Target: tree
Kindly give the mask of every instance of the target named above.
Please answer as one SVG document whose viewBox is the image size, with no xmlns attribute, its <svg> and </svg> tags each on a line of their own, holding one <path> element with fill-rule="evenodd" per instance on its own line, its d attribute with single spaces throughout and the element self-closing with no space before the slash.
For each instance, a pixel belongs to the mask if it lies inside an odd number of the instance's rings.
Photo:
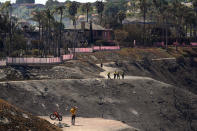
<svg viewBox="0 0 197 131">
<path fill-rule="evenodd" d="M 73 23 L 75 30 L 75 36 L 73 44 L 74 52 L 74 58 L 76 56 L 75 53 L 76 41 L 77 37 L 76 28 L 76 16 L 75 15 L 77 14 L 77 10 L 79 6 L 77 3 L 78 2 L 73 1 L 75 2 L 71 2 L 71 4 L 69 6 L 69 12 L 70 16 L 73 21 Z"/>
<path fill-rule="evenodd" d="M 127 32 L 123 30 L 115 30 L 115 37 L 116 41 L 120 44 L 120 42 L 123 42 L 128 36 L 128 32 Z"/>
<path fill-rule="evenodd" d="M 45 5 L 47 7 L 45 8 L 53 9 L 54 7 L 59 5 L 59 2 L 56 0 L 48 0 Z"/>
<path fill-rule="evenodd" d="M 144 27 L 143 32 L 143 46 L 145 43 L 145 33 L 146 35 L 145 31 L 146 25 L 145 26 L 146 22 L 146 16 L 148 5 L 148 4 L 147 0 L 140 0 L 140 4 L 139 2 L 140 6 L 140 9 L 143 14 Z"/>
<path fill-rule="evenodd" d="M 60 31 L 59 36 L 58 49 L 58 55 L 60 58 L 60 48 L 62 40 L 62 25 L 63 25 L 62 21 L 63 13 L 65 9 L 65 6 L 60 6 L 56 8 L 56 11 L 59 15 L 60 13 L 60 22 L 59 33 Z"/>
<path fill-rule="evenodd" d="M 85 3 L 85 5 L 83 5 L 82 10 L 84 12 L 86 12 L 87 20 L 88 23 L 89 11 L 93 10 L 92 9 L 91 3 L 87 2 L 89 3 Z"/>
<path fill-rule="evenodd" d="M 100 14 L 100 25 L 102 22 L 103 13 L 104 7 L 104 3 L 101 1 L 96 1 L 96 6 L 98 14 Z"/>
<path fill-rule="evenodd" d="M 41 50 L 41 20 L 43 16 L 42 17 L 42 12 L 38 11 L 34 11 L 33 13 L 32 11 L 33 17 L 31 19 L 37 22 L 38 22 L 39 34 L 39 50 Z"/>
<path fill-rule="evenodd" d="M 48 54 L 50 54 L 50 48 L 49 48 L 51 44 L 51 37 L 52 39 L 51 34 L 51 20 L 53 20 L 54 19 L 53 14 L 54 12 L 49 9 L 45 9 L 47 10 L 44 10 L 44 14 L 46 18 L 46 20 L 47 24 L 46 22 L 47 33 L 46 37 L 47 41 L 47 45 L 45 47 L 45 54 L 47 49 L 48 49 Z"/>
<path fill-rule="evenodd" d="M 119 11 L 117 15 L 118 15 L 118 18 L 121 24 L 122 24 L 122 22 L 126 17 L 126 13 L 122 11 Z"/>
<path fill-rule="evenodd" d="M 70 3 L 72 4 L 69 5 L 69 14 L 73 22 L 73 24 L 75 27 L 76 29 L 76 19 L 75 15 L 77 14 L 77 10 L 79 6 L 77 2 L 74 1 Z"/>
<path fill-rule="evenodd" d="M 7 1 L 2 5 L 1 9 L 1 13 L 2 11 L 7 20 L 7 22 L 9 22 L 9 24 L 7 26 L 7 27 L 9 31 L 9 47 L 8 50 L 9 48 L 8 54 L 9 56 L 11 52 L 12 38 L 12 27 L 11 29 L 12 25 L 12 20 L 11 22 L 12 14 L 12 6 L 10 2 L 11 1 Z"/>
</svg>

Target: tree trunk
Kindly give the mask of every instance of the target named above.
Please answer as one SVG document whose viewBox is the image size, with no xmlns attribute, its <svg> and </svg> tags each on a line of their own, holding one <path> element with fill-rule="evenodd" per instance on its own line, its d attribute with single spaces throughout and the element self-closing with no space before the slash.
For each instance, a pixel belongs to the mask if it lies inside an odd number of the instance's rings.
<svg viewBox="0 0 197 131">
<path fill-rule="evenodd" d="M 190 23 L 190 40 L 192 36 L 192 25 Z"/>
<path fill-rule="evenodd" d="M 11 20 L 12 14 L 12 10 L 10 6 L 10 33 L 9 31 L 10 35 L 9 33 L 10 37 L 9 48 L 9 57 L 11 53 L 12 39 L 12 18 Z"/>
<path fill-rule="evenodd" d="M 51 45 L 52 41 L 51 36 L 51 21 L 49 17 L 49 36 L 48 37 L 49 43 L 48 47 L 49 46 L 48 50 L 49 48 L 49 56 L 51 53 Z"/>
<path fill-rule="evenodd" d="M 144 18 L 143 16 L 144 21 L 143 34 L 143 45 L 145 45 L 145 33 L 146 35 L 145 31 L 146 25 L 145 26 L 146 22 L 145 24 L 146 16 L 146 12 L 144 10 Z"/>
<path fill-rule="evenodd" d="M 39 56 L 41 53 L 41 21 L 39 19 Z"/>
<path fill-rule="evenodd" d="M 188 25 L 186 23 L 185 28 L 185 37 L 187 40 L 188 29 Z"/>
<path fill-rule="evenodd" d="M 88 21 L 88 17 L 89 11 L 87 9 L 87 23 Z"/>
<path fill-rule="evenodd" d="M 61 10 L 61 12 L 60 16 L 61 14 L 60 19 L 60 34 L 59 38 L 58 51 L 58 57 L 60 57 L 61 53 L 60 54 L 60 49 L 62 38 L 62 18 L 63 12 Z"/>
<path fill-rule="evenodd" d="M 100 20 L 100 24 L 102 24 L 102 16 L 103 18 L 102 14 L 103 15 L 101 11 L 100 18 L 101 16 Z"/>
<path fill-rule="evenodd" d="M 166 20 L 165 24 L 166 22 L 165 26 L 166 30 L 165 29 L 166 37 L 166 51 L 168 47 L 168 30 L 167 26 L 168 28 L 167 23 L 168 25 L 167 18 Z"/>
</svg>

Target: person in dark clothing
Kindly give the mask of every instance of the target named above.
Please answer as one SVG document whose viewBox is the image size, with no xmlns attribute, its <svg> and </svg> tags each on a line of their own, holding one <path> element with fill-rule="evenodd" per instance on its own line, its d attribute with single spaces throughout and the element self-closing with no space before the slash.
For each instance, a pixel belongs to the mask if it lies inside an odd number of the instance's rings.
<svg viewBox="0 0 197 131">
<path fill-rule="evenodd" d="M 117 79 L 120 79 L 120 72 L 117 72 Z"/>
<path fill-rule="evenodd" d="M 111 80 L 110 73 L 110 72 L 109 71 L 107 75 L 109 80 L 110 78 Z"/>
<path fill-rule="evenodd" d="M 126 73 L 122 72 L 122 79 L 124 79 L 125 74 Z"/>
<path fill-rule="evenodd" d="M 103 63 L 101 63 L 101 69 L 103 67 Z"/>
<path fill-rule="evenodd" d="M 114 75 L 114 79 L 116 79 L 117 73 L 115 70 Z"/>
</svg>

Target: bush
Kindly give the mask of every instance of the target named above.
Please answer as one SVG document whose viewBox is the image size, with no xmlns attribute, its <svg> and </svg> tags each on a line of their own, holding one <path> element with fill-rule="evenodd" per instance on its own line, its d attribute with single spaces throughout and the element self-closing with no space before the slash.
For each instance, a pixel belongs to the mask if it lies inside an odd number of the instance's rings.
<svg viewBox="0 0 197 131">
<path fill-rule="evenodd" d="M 115 39 L 117 42 L 121 42 L 125 41 L 128 36 L 128 32 L 127 32 L 123 30 L 115 30 Z"/>
<path fill-rule="evenodd" d="M 31 51 L 31 54 L 37 56 L 39 55 L 39 50 L 37 49 L 35 49 Z"/>
<path fill-rule="evenodd" d="M 104 44 L 106 42 L 103 40 L 96 40 L 95 45 L 99 46 Z"/>
<path fill-rule="evenodd" d="M 20 50 L 15 50 L 17 51 L 13 51 L 10 55 L 12 57 L 19 57 L 21 52 Z"/>
</svg>

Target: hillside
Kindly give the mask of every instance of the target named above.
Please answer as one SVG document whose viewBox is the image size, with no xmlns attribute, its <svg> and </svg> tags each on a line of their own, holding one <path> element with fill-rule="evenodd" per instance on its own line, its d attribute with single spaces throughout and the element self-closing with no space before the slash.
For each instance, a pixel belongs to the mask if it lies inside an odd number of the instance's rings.
<svg viewBox="0 0 197 131">
<path fill-rule="evenodd" d="M 197 63 L 195 59 L 196 55 L 196 48 L 191 48 L 181 49 L 177 52 L 173 49 L 167 52 L 161 48 L 151 49 L 149 48 L 139 49 L 136 49 L 129 48 L 118 51 L 97 52 L 77 55 L 78 60 L 69 61 L 59 65 L 27 66 L 12 66 L 2 68 L 0 72 L 1 79 L 0 86 L 1 89 L 0 98 L 9 102 L 26 111 L 30 112 L 34 115 L 41 116 L 49 116 L 52 112 L 56 111 L 65 116 L 70 116 L 68 109 L 75 105 L 79 107 L 78 113 L 78 117 L 83 118 L 103 118 L 105 119 L 119 121 L 129 126 L 143 131 L 144 130 L 156 131 L 160 130 L 171 131 L 183 131 L 187 129 L 194 131 L 197 129 L 197 118 L 196 114 L 197 110 L 197 88 L 196 90 L 197 84 Z M 120 70 L 125 72 L 126 74 L 125 80 L 108 80 L 104 78 L 109 71 L 114 72 L 114 70 Z M 104 63 L 103 69 L 99 67 L 101 59 Z"/>
<path fill-rule="evenodd" d="M 79 108 L 78 116 L 91 118 L 102 117 L 106 119 L 119 120 L 133 127 L 144 130 L 148 129 L 152 131 L 157 131 L 161 128 L 167 131 L 182 131 L 187 128 L 187 118 L 186 114 L 190 113 L 189 117 L 192 120 L 190 124 L 194 130 L 197 127 L 196 122 L 197 96 L 194 94 L 185 90 L 148 78 L 149 79 L 138 79 L 116 80 L 89 79 L 77 80 L 52 80 L 17 82 L 1 83 L 1 92 L 0 97 L 36 115 L 42 115 L 47 116 L 55 110 L 59 111 L 62 115 L 70 115 L 69 111 L 65 111 L 65 108 L 69 108 L 76 104 Z"/>
<path fill-rule="evenodd" d="M 9 131 L 7 130 L 14 131 L 18 130 L 21 131 L 25 131 L 29 130 L 36 131 L 61 131 L 60 129 L 46 121 L 46 120 L 41 119 L 23 111 L 9 104 L 3 100 L 0 99 L 0 130 L 3 131 Z"/>
</svg>

